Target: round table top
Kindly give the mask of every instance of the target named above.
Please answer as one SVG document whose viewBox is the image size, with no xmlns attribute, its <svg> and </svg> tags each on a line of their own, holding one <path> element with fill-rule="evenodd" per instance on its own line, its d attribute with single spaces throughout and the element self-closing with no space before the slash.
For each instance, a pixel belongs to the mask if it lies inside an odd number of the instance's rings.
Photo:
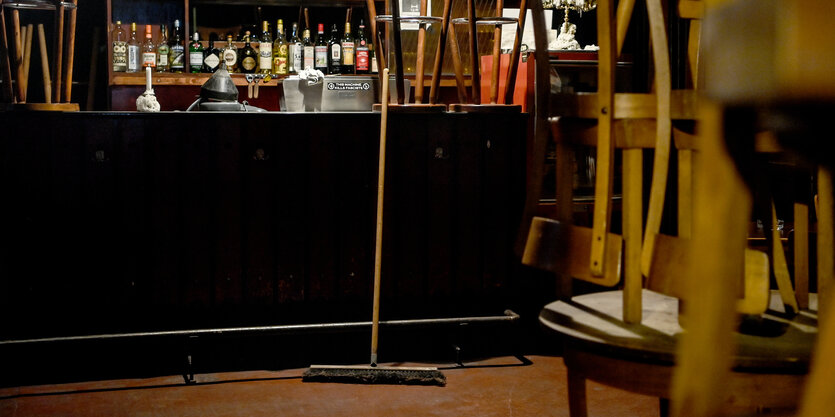
<svg viewBox="0 0 835 417">
<path fill-rule="evenodd" d="M 678 299 L 644 289 L 641 297 L 643 317 L 641 324 L 627 324 L 622 321 L 623 291 L 608 291 L 577 296 L 568 301 L 556 301 L 544 306 L 539 317 L 541 324 L 564 338 L 568 346 L 601 354 L 663 364 L 673 365 L 678 337 L 684 330 L 679 322 Z M 736 335 L 738 350 L 735 360 L 736 370 L 750 369 L 789 372 L 807 372 L 818 329 L 816 306 L 816 297 L 810 293 L 810 309 L 790 318 L 784 315 L 779 295 L 773 291 L 770 308 L 760 317 L 743 319 Z"/>
</svg>

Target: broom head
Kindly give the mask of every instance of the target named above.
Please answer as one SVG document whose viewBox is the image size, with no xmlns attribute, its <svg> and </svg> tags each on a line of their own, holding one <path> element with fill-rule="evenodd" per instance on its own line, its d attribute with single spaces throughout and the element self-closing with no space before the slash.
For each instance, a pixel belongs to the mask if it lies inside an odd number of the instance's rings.
<svg viewBox="0 0 835 417">
<path fill-rule="evenodd" d="M 372 384 L 419 385 L 429 385 L 446 386 L 446 379 L 444 374 L 434 367 L 387 367 L 363 365 L 353 366 L 327 365 L 313 365 L 305 371 L 302 378 L 303 382 L 326 382 Z"/>
</svg>

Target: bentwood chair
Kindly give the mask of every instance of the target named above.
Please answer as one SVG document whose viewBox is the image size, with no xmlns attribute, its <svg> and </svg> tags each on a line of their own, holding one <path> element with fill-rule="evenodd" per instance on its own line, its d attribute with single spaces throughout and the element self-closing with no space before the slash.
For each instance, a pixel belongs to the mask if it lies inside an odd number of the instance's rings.
<svg viewBox="0 0 835 417">
<path fill-rule="evenodd" d="M 29 109 L 40 110 L 78 110 L 77 104 L 71 104 L 72 77 L 74 52 L 77 0 L 68 1 L 52 0 L 2 0 L 0 10 L 0 27 L 2 34 L 0 49 L 0 70 L 2 74 L 4 99 Z M 44 35 L 45 31 L 39 25 L 41 57 L 44 75 L 45 103 L 27 103 L 27 92 L 29 63 L 33 33 L 33 26 L 29 24 L 23 37 L 20 15 L 21 10 L 49 11 L 54 14 L 55 27 L 52 32 L 52 67 L 49 66 Z M 7 8 L 10 12 L 13 37 L 14 55 L 10 52 L 6 18 Z M 70 15 L 65 25 L 65 16 Z"/>
</svg>

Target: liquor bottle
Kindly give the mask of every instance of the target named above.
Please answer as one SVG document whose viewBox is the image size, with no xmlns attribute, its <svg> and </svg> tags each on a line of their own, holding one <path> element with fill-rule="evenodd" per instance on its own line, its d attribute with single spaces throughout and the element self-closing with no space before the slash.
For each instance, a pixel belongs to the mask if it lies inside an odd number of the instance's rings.
<svg viewBox="0 0 835 417">
<path fill-rule="evenodd" d="M 264 74 L 268 74 L 272 73 L 273 61 L 273 43 L 269 29 L 269 23 L 266 21 L 262 21 L 262 32 L 259 47 L 259 56 L 258 65 L 260 69 L 259 72 Z M 278 35 L 276 37 L 276 44 L 277 40 Z"/>
<path fill-rule="evenodd" d="M 227 45 L 224 49 L 222 53 L 223 59 L 226 65 L 227 71 L 230 73 L 234 73 L 238 71 L 237 64 L 238 58 L 237 49 L 233 42 L 233 35 L 227 35 Z"/>
<path fill-rule="evenodd" d="M 245 45 L 240 54 L 238 66 L 242 73 L 256 73 L 259 54 L 250 46 L 250 32 L 247 31 L 244 38 Z"/>
<path fill-rule="evenodd" d="M 170 48 L 169 46 L 167 36 L 167 30 L 166 25 L 160 25 L 160 40 L 157 46 L 156 53 L 157 51 L 157 65 L 156 72 L 166 72 L 170 70 L 169 59 Z"/>
<path fill-rule="evenodd" d="M 342 68 L 341 72 L 344 74 L 353 74 L 355 71 L 355 42 L 351 32 L 351 27 L 349 22 L 345 22 L 345 32 L 341 41 L 340 42 L 342 57 Z"/>
<path fill-rule="evenodd" d="M 364 23 L 361 19 L 358 29 L 357 37 L 355 41 L 355 70 L 356 74 L 368 74 L 370 71 L 370 58 L 371 50 L 369 46 L 369 42 L 365 36 L 365 28 Z"/>
<path fill-rule="evenodd" d="M 340 74 L 342 67 L 342 49 L 340 43 L 340 39 L 337 27 L 334 23 L 332 26 L 330 39 L 328 41 L 328 73 L 333 74 Z"/>
<path fill-rule="evenodd" d="M 201 73 L 203 66 L 203 61 L 204 49 L 201 42 L 199 40 L 199 36 L 198 32 L 195 32 L 192 39 L 193 39 L 189 46 L 189 65 L 191 73 Z"/>
<path fill-rule="evenodd" d="M 169 45 L 169 61 L 171 72 L 181 73 L 185 71 L 185 49 L 181 26 L 179 20 L 175 20 L 172 36 L 172 39 Z"/>
<path fill-rule="evenodd" d="M 303 43 L 302 66 L 302 70 L 307 70 L 315 68 L 315 48 L 313 42 L 312 42 L 309 28 L 305 28 L 303 32 L 302 45 Z"/>
<path fill-rule="evenodd" d="M 142 68 L 147 67 L 156 68 L 156 56 L 157 58 L 156 46 L 152 38 L 152 29 L 151 25 L 145 25 L 145 41 L 142 46 Z"/>
<path fill-rule="evenodd" d="M 288 46 L 285 36 L 284 28 L 282 19 L 278 19 L 277 24 L 276 37 L 274 43 L 272 69 L 277 75 L 284 75 L 288 74 L 288 63 L 289 59 Z"/>
<path fill-rule="evenodd" d="M 207 73 L 215 73 L 220 66 L 221 55 L 222 57 L 221 51 L 215 47 L 215 41 L 217 36 L 214 32 L 209 36 L 208 47 L 204 49 L 203 58 L 203 63 L 202 72 Z"/>
<path fill-rule="evenodd" d="M 288 42 L 288 73 L 294 74 L 303 68 L 303 60 L 302 62 L 303 47 L 302 42 L 298 35 L 298 25 L 295 21 L 292 25 L 291 37 Z"/>
<path fill-rule="evenodd" d="M 137 26 L 134 21 L 131 25 L 131 30 L 128 42 L 127 43 L 127 72 L 138 72 L 140 69 L 140 45 L 137 37 L 136 30 Z"/>
<path fill-rule="evenodd" d="M 328 46 L 324 34 L 324 25 L 319 22 L 317 32 L 317 40 L 314 49 L 314 68 L 321 71 L 325 74 L 327 74 L 328 62 Z"/>
<path fill-rule="evenodd" d="M 121 21 L 117 20 L 112 33 L 112 66 L 114 72 L 125 72 L 127 69 L 127 36 L 124 30 L 123 30 Z"/>
</svg>

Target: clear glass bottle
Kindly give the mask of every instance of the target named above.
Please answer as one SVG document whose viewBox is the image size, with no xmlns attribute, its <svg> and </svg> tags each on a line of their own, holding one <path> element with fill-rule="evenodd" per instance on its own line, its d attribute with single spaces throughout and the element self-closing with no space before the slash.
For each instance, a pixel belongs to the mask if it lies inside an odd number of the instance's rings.
<svg viewBox="0 0 835 417">
<path fill-rule="evenodd" d="M 127 72 L 139 72 L 141 64 L 140 59 L 140 44 L 137 38 L 136 29 L 137 31 L 137 25 L 134 21 L 131 25 L 131 29 L 129 38 L 127 42 Z"/>
<path fill-rule="evenodd" d="M 295 21 L 292 25 L 291 37 L 288 42 L 288 73 L 295 74 L 303 68 L 303 45 L 301 40 L 298 35 L 298 25 Z"/>
<path fill-rule="evenodd" d="M 258 62 L 259 72 L 263 74 L 270 74 L 273 70 L 273 53 L 274 45 L 269 29 L 269 23 L 266 21 L 262 21 L 262 32 L 259 47 L 259 57 Z"/>
<path fill-rule="evenodd" d="M 303 32 L 303 36 L 302 40 L 303 48 L 302 62 L 303 60 L 302 69 L 307 70 L 315 68 L 315 47 L 312 41 L 310 31 L 307 27 Z"/>
<path fill-rule="evenodd" d="M 167 35 L 167 29 L 166 25 L 160 25 L 160 40 L 157 46 L 157 63 L 156 72 L 166 72 L 170 70 L 169 59 L 170 47 L 169 47 Z"/>
<path fill-rule="evenodd" d="M 117 20 L 114 26 L 112 33 L 112 68 L 114 72 L 125 72 L 127 69 L 127 35 L 122 27 L 121 21 Z"/>
<path fill-rule="evenodd" d="M 169 63 L 172 72 L 181 73 L 185 71 L 185 48 L 182 30 L 179 20 L 175 20 L 172 36 L 169 49 Z"/>
<path fill-rule="evenodd" d="M 234 73 L 238 71 L 237 65 L 238 59 L 238 55 L 236 46 L 234 44 L 232 35 L 227 35 L 227 45 L 224 49 L 222 54 L 228 73 Z"/>
<path fill-rule="evenodd" d="M 153 40 L 152 29 L 152 25 L 145 25 L 145 40 L 142 46 L 142 68 L 149 67 L 156 69 L 156 59 L 157 57 L 156 46 Z"/>
<path fill-rule="evenodd" d="M 282 75 L 288 74 L 288 63 L 289 59 L 288 46 L 285 35 L 282 19 L 278 19 L 277 24 L 276 38 L 274 43 L 273 60 L 272 70 L 275 74 Z"/>
<path fill-rule="evenodd" d="M 208 42 L 208 47 L 204 49 L 203 58 L 203 65 L 202 72 L 207 73 L 215 73 L 220 66 L 222 54 L 220 50 L 214 46 L 217 36 L 215 33 L 211 33 Z"/>
<path fill-rule="evenodd" d="M 324 31 L 324 24 L 320 23 L 319 22 L 317 30 L 317 40 L 314 49 L 314 68 L 321 71 L 322 73 L 327 74 L 328 64 L 328 44 L 325 38 Z"/>
<path fill-rule="evenodd" d="M 198 32 L 195 32 L 193 35 L 192 41 L 189 46 L 189 67 L 191 73 L 198 73 L 202 72 L 203 64 L 204 47 L 200 41 Z"/>
<path fill-rule="evenodd" d="M 342 57 L 342 64 L 341 73 L 346 74 L 354 74 L 355 70 L 355 42 L 351 32 L 351 26 L 349 22 L 345 22 L 345 32 L 340 42 Z"/>
<path fill-rule="evenodd" d="M 241 73 L 255 73 L 257 69 L 259 54 L 254 50 L 250 44 L 250 32 L 246 31 L 244 39 L 245 44 L 243 49 L 241 51 L 238 66 Z"/>
<path fill-rule="evenodd" d="M 355 45 L 355 74 L 366 74 L 370 73 L 370 57 L 371 51 L 369 42 L 365 35 L 365 26 L 363 21 L 361 20 L 358 27 L 357 36 L 354 43 Z"/>
</svg>

